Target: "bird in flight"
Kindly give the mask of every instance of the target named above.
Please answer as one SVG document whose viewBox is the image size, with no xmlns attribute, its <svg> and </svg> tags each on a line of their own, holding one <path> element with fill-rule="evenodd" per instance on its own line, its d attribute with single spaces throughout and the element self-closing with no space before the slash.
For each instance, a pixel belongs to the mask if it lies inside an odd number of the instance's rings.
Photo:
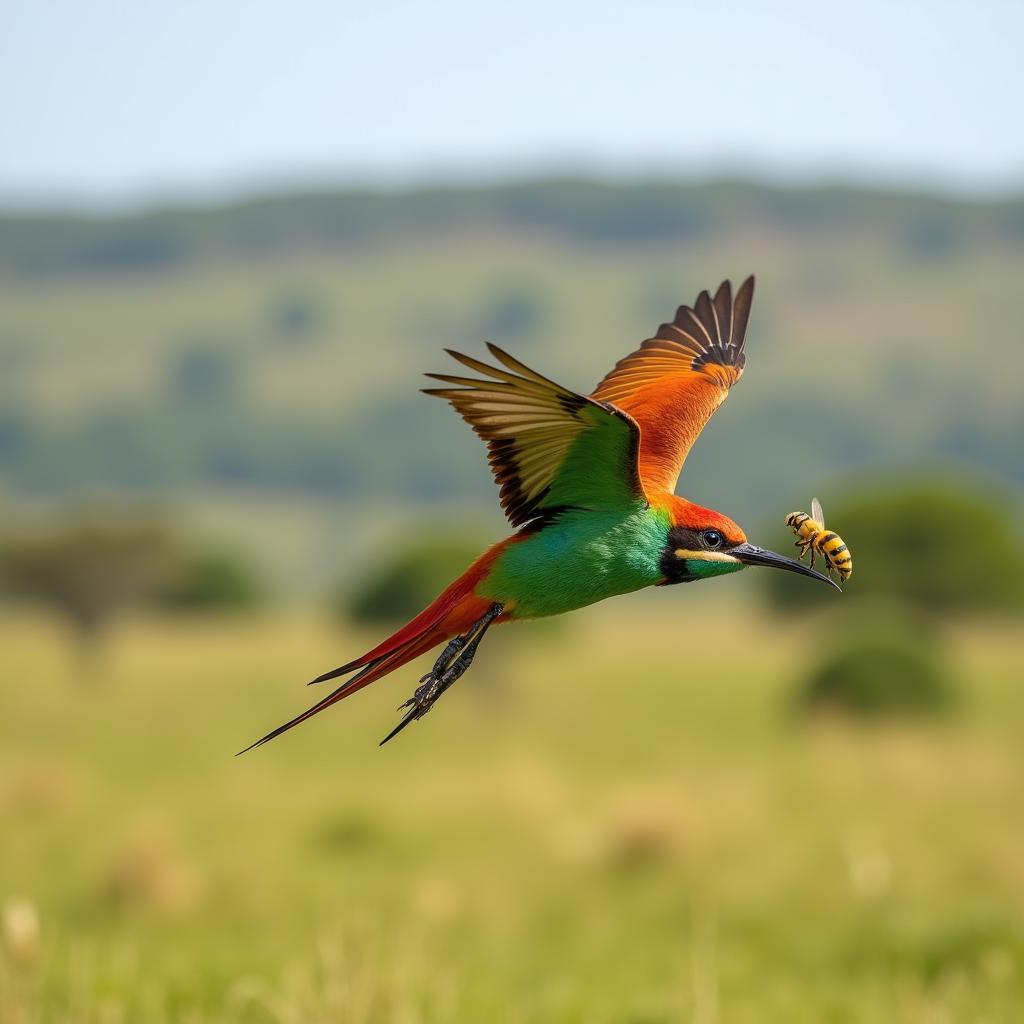
<svg viewBox="0 0 1024 1024">
<path fill-rule="evenodd" d="M 475 376 L 427 374 L 446 386 L 424 390 L 449 401 L 486 444 L 503 511 L 517 532 L 489 548 L 425 610 L 371 651 L 311 681 L 319 683 L 350 675 L 342 684 L 310 708 L 245 749 L 263 744 L 443 643 L 445 647 L 410 699 L 398 709 L 406 712 L 382 744 L 427 713 L 437 700 L 469 667 L 488 628 L 502 622 L 558 615 L 615 596 L 650 587 L 697 581 L 738 571 L 747 566 L 767 566 L 802 574 L 835 586 L 830 579 L 800 562 L 748 543 L 743 529 L 728 517 L 673 493 L 690 447 L 743 372 L 745 337 L 755 282 L 750 276 L 734 295 L 729 281 L 722 282 L 713 298 L 706 291 L 617 364 L 588 396 L 550 381 L 493 344 L 487 345 L 495 364 L 446 350 Z"/>
</svg>

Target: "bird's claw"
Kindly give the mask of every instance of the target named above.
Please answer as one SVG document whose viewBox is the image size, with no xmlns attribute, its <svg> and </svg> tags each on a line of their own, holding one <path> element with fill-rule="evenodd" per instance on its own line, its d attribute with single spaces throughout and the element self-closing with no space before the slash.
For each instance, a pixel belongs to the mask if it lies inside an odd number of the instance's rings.
<svg viewBox="0 0 1024 1024">
<path fill-rule="evenodd" d="M 420 685 L 410 698 L 398 706 L 396 710 L 402 711 L 408 708 L 423 708 L 418 718 L 427 711 L 440 692 L 431 698 L 430 692 L 441 682 L 443 676 L 436 677 L 433 671 L 423 676 L 419 682 L 424 683 L 428 680 L 432 680 L 431 685 Z"/>
<path fill-rule="evenodd" d="M 465 633 L 455 637 L 446 646 L 430 671 L 418 680 L 421 684 L 410 698 L 400 705 L 397 710 L 407 712 L 394 728 L 381 742 L 382 746 L 405 728 L 410 722 L 420 719 L 429 711 L 440 696 L 468 669 L 475 655 L 479 643 L 491 622 L 501 614 L 503 606 L 496 603 L 491 606 L 486 615 L 477 622 Z"/>
<path fill-rule="evenodd" d="M 428 712 L 439 697 L 466 669 L 468 662 L 456 672 L 455 667 L 461 659 L 456 659 L 455 663 L 439 674 L 434 670 L 425 676 L 430 682 L 418 687 L 412 696 L 398 707 L 397 711 L 406 711 L 405 715 L 380 744 L 382 746 L 404 729 L 408 724 L 421 718 Z"/>
</svg>

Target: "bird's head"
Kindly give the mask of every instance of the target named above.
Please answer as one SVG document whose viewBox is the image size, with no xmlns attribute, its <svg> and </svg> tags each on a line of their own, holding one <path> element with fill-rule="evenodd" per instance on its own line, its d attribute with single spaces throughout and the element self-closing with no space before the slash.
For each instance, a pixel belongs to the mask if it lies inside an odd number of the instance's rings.
<svg viewBox="0 0 1024 1024">
<path fill-rule="evenodd" d="M 840 589 L 830 578 L 796 560 L 750 544 L 741 526 L 722 514 L 676 497 L 669 510 L 670 520 L 666 544 L 662 554 L 661 567 L 665 584 L 688 582 L 734 572 L 751 565 L 774 567 L 814 578 Z"/>
</svg>

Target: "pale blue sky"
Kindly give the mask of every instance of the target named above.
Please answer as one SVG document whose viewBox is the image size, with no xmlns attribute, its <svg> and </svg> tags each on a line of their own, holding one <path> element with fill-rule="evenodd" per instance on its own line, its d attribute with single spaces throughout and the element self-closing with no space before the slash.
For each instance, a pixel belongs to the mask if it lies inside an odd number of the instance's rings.
<svg viewBox="0 0 1024 1024">
<path fill-rule="evenodd" d="M 1010 0 L 964 3 L 863 0 L 857 4 L 777 2 L 513 2 L 493 6 L 470 0 L 284 3 L 21 0 L 5 10 L 0 38 L 0 200 L 63 198 L 102 203 L 132 203 L 158 195 L 211 196 L 276 184 L 355 180 L 386 185 L 429 177 L 496 175 L 562 168 L 629 176 L 654 171 L 697 175 L 720 168 L 799 179 L 830 177 L 936 184 L 983 191 L 1024 185 L 1024 1 Z"/>
</svg>

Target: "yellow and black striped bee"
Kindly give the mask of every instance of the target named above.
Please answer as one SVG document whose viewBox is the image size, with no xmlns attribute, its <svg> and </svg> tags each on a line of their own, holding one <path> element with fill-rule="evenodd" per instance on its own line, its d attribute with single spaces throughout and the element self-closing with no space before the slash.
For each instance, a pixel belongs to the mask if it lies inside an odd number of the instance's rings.
<svg viewBox="0 0 1024 1024">
<path fill-rule="evenodd" d="M 846 543 L 834 532 L 826 530 L 822 508 L 817 498 L 813 498 L 810 516 L 805 512 L 794 512 L 786 517 L 786 524 L 792 528 L 797 537 L 796 545 L 800 550 L 799 559 L 810 550 L 810 564 L 813 568 L 816 553 L 821 554 L 829 573 L 834 572 L 844 583 L 852 573 L 852 556 Z"/>
</svg>

